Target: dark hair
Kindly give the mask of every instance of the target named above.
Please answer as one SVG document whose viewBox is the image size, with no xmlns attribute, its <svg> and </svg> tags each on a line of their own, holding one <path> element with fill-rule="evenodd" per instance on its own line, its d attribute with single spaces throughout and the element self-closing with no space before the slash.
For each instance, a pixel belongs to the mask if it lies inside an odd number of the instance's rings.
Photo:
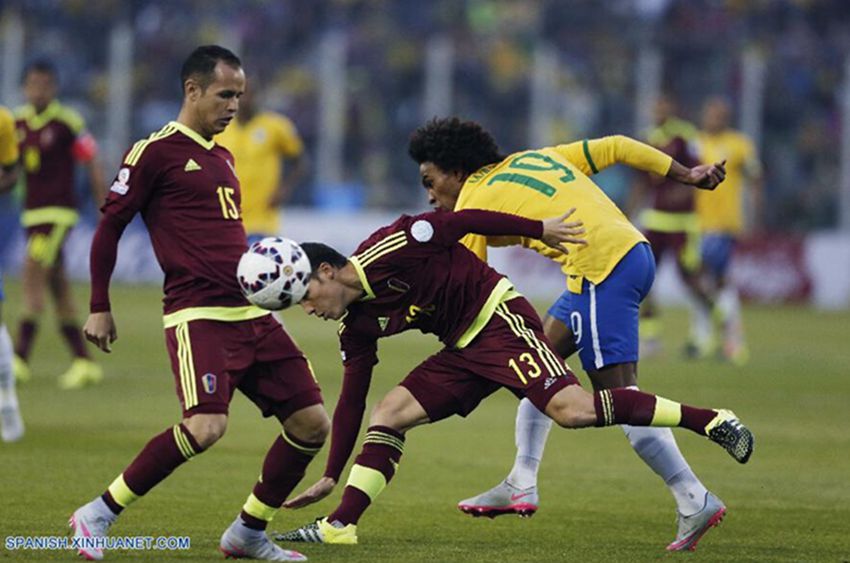
<svg viewBox="0 0 850 563">
<path fill-rule="evenodd" d="M 223 47 L 216 45 L 204 45 L 196 48 L 183 63 L 181 71 L 181 86 L 185 91 L 185 81 L 192 77 L 196 78 L 204 91 L 213 80 L 214 69 L 219 61 L 223 62 L 234 68 L 241 68 L 242 64 L 240 59 L 231 51 Z"/>
<path fill-rule="evenodd" d="M 50 60 L 41 58 L 32 61 L 25 67 L 21 77 L 23 82 L 29 74 L 34 72 L 39 73 L 46 74 L 52 77 L 55 82 L 57 75 L 57 70 L 54 64 Z"/>
<path fill-rule="evenodd" d="M 309 260 L 311 265 L 311 277 L 315 277 L 319 267 L 323 263 L 327 263 L 336 268 L 341 268 L 345 266 L 348 260 L 346 257 L 331 247 L 322 243 L 314 242 L 299 243 Z"/>
<path fill-rule="evenodd" d="M 463 121 L 456 117 L 451 118 L 434 118 L 416 130 L 410 137 L 408 152 L 412 159 L 418 163 L 432 162 L 442 170 L 446 172 L 460 171 L 469 175 L 486 165 L 498 162 L 504 159 L 493 137 L 479 124 L 473 121 Z"/>
</svg>

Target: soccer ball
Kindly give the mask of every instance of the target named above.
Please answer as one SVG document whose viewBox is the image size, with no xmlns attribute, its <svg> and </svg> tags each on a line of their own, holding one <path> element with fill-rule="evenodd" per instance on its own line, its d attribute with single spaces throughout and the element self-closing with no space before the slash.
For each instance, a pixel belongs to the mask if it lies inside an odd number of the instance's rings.
<svg viewBox="0 0 850 563">
<path fill-rule="evenodd" d="M 255 243 L 242 255 L 237 268 L 237 279 L 243 293 L 250 302 L 259 307 L 269 310 L 283 310 L 299 302 L 306 293 L 311 271 L 311 267 L 308 257 L 300 246 L 292 240 L 278 237 L 267 237 Z"/>
</svg>

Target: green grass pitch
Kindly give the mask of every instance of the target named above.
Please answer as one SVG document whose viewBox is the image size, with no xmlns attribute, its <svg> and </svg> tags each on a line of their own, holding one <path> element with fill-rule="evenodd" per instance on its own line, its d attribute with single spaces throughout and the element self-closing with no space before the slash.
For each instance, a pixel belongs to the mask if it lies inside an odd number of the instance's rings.
<svg viewBox="0 0 850 563">
<path fill-rule="evenodd" d="M 665 318 L 666 357 L 641 363 L 641 387 L 687 403 L 733 408 L 756 433 L 756 450 L 750 463 L 740 467 L 722 449 L 686 431 L 675 430 L 681 448 L 703 482 L 726 502 L 730 511 L 722 525 L 706 535 L 695 554 L 667 554 L 663 548 L 674 536 L 675 507 L 662 482 L 636 458 L 619 429 L 552 430 L 541 472 L 541 509 L 534 518 L 473 519 L 458 512 L 455 503 L 500 481 L 512 463 L 515 399 L 505 391 L 497 393 L 466 420 L 457 418 L 411 431 L 397 477 L 359 523 L 360 546 L 297 546 L 314 561 L 641 561 L 664 560 L 715 561 L 850 561 L 850 370 L 850 314 L 783 308 L 750 308 L 745 315 L 753 359 L 745 369 L 714 362 L 688 363 L 678 356 L 687 329 L 684 311 L 669 311 Z M 180 414 L 162 335 L 159 288 L 117 286 L 112 293 L 119 338 L 111 355 L 96 354 L 108 373 L 103 385 L 79 392 L 60 392 L 54 379 L 67 365 L 68 355 L 49 314 L 43 322 L 32 361 L 33 381 L 18 390 L 28 431 L 22 443 L 0 445 L 0 530 L 3 536 L 64 534 L 69 513 L 104 489 L 150 437 L 176 422 Z M 247 399 L 235 398 L 228 433 L 213 449 L 184 466 L 125 513 L 113 529 L 114 535 L 190 536 L 191 550 L 178 552 L 126 551 L 107 553 L 108 560 L 190 561 L 217 558 L 218 537 L 238 512 L 260 469 L 262 459 L 277 430 L 273 422 L 262 419 Z M 334 323 L 323 323 L 295 311 L 284 314 L 285 324 L 312 360 L 330 408 L 335 404 L 341 375 Z M 425 356 L 439 347 L 434 338 L 412 333 L 383 342 L 370 400 L 371 406 Z M 338 502 L 341 485 L 328 500 L 303 510 L 281 511 L 269 529 L 285 530 L 327 513 Z M 9 551 L 0 546 L 0 559 L 72 560 L 70 552 Z M 9 279 L 3 315 L 13 333 L 21 286 Z M 321 475 L 327 452 L 320 453 L 298 491 Z M 86 304 L 87 288 L 78 285 L 79 304 Z"/>
</svg>

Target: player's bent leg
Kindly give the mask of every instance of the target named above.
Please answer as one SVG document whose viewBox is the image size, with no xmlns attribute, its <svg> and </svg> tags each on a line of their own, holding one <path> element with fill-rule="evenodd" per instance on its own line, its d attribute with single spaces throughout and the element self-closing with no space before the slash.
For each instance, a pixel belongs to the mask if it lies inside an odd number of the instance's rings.
<svg viewBox="0 0 850 563">
<path fill-rule="evenodd" d="M 404 432 L 416 426 L 430 422 L 429 415 L 407 387 L 397 386 L 382 399 L 373 411 L 362 449 L 351 469 L 339 506 L 329 515 L 294 530 L 273 536 L 278 541 L 304 542 L 349 545 L 357 544 L 357 523 L 362 515 L 393 478 L 403 453 L 405 437 Z"/>
<path fill-rule="evenodd" d="M 185 424 L 191 422 L 201 438 L 210 444 L 214 442 L 213 437 L 221 437 L 226 426 L 226 415 L 196 415 L 187 418 L 186 423 L 177 424 L 151 439 L 125 470 L 112 482 L 104 493 L 90 502 L 74 511 L 69 521 L 79 554 L 90 561 L 103 559 L 103 549 L 97 538 L 103 538 L 123 510 L 144 495 L 181 465 L 205 450 Z M 224 417 L 223 423 L 218 417 Z"/>
<path fill-rule="evenodd" d="M 547 404 L 544 412 L 558 424 L 565 428 L 582 428 L 597 425 L 598 418 L 594 404 L 594 395 L 587 392 L 578 385 L 570 385 L 557 392 Z"/>
</svg>

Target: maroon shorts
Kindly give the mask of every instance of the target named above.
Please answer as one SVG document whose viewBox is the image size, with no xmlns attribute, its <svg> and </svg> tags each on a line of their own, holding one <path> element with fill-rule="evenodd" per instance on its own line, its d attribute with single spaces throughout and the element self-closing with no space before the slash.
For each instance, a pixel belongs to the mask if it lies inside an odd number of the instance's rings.
<svg viewBox="0 0 850 563">
<path fill-rule="evenodd" d="M 541 321 L 530 303 L 524 297 L 517 297 L 501 304 L 485 327 L 467 347 L 462 349 L 446 348 L 426 360 L 412 371 L 401 383 L 423 407 L 432 422 L 457 414 L 466 416 L 475 409 L 482 400 L 501 387 L 505 387 L 519 397 L 527 397 L 539 410 L 544 411 L 547 404 L 556 393 L 569 385 L 578 384 L 578 380 L 553 350 L 543 331 Z"/>
<path fill-rule="evenodd" d="M 655 258 L 656 264 L 660 265 L 662 257 L 669 252 L 673 256 L 679 268 L 688 273 L 697 271 L 700 266 L 700 240 L 699 233 L 683 231 L 675 232 L 663 232 L 650 230 L 644 234 L 649 242 Z"/>
<path fill-rule="evenodd" d="M 320 389 L 307 359 L 275 318 L 269 314 L 253 320 L 234 322 L 199 320 L 184 322 L 165 330 L 166 340 L 184 416 L 200 413 L 227 414 L 234 389 L 238 389 L 260 408 L 264 416 L 274 415 L 283 420 L 295 411 L 322 402 Z"/>
<path fill-rule="evenodd" d="M 27 256 L 44 267 L 48 268 L 62 263 L 62 248 L 72 227 L 51 223 L 44 223 L 30 226 L 26 228 L 27 244 Z"/>
</svg>

